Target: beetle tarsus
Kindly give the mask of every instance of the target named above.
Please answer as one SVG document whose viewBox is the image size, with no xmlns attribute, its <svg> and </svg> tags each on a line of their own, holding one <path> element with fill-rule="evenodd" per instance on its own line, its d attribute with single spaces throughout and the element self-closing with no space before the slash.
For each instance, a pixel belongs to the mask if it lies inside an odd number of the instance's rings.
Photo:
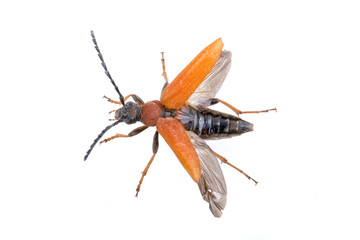
<svg viewBox="0 0 360 240">
<path fill-rule="evenodd" d="M 167 75 L 165 68 L 165 63 L 164 52 L 161 52 L 162 57 L 161 60 L 162 64 L 163 74 L 162 74 L 167 84 L 169 84 L 168 78 Z"/>
<path fill-rule="evenodd" d="M 164 78 L 165 82 L 163 86 L 161 91 L 161 95 L 163 95 L 162 94 L 165 89 L 169 84 L 168 78 L 167 75 L 165 68 L 165 65 L 164 52 L 161 52 L 162 56 L 162 60 L 161 58 L 162 64 L 163 74 L 162 74 Z M 161 96 L 159 97 L 161 98 Z"/>
<path fill-rule="evenodd" d="M 239 115 L 240 114 L 255 113 L 263 113 L 273 111 L 277 112 L 277 108 L 273 108 L 271 109 L 260 110 L 254 111 L 240 111 Z"/>
</svg>

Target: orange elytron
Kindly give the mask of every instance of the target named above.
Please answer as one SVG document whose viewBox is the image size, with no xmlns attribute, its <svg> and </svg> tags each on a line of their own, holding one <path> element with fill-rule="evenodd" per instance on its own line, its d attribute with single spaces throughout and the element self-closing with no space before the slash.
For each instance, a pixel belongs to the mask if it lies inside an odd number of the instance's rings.
<svg viewBox="0 0 360 240">
<path fill-rule="evenodd" d="M 220 217 L 226 204 L 227 190 L 226 185 L 218 159 L 239 171 L 249 179 L 257 182 L 241 170 L 231 164 L 223 157 L 212 150 L 203 139 L 218 139 L 234 137 L 253 130 L 253 125 L 236 116 L 212 110 L 207 107 L 220 102 L 227 106 L 238 115 L 242 113 L 255 113 L 266 112 L 277 109 L 242 112 L 228 103 L 215 97 L 226 77 L 231 65 L 231 51 L 222 51 L 223 45 L 221 38 L 216 40 L 199 53 L 169 85 L 165 69 L 164 57 L 162 57 L 163 74 L 165 81 L 160 101 L 156 100 L 145 103 L 139 96 L 133 94 L 123 97 L 108 70 L 93 33 L 91 30 L 91 36 L 106 74 L 117 91 L 120 101 L 115 101 L 105 97 L 111 103 L 122 105 L 122 107 L 115 111 L 115 122 L 106 127 L 94 141 L 84 158 L 85 161 L 96 144 L 108 130 L 121 122 L 128 124 L 139 122 L 145 124 L 126 134 L 117 134 L 104 140 L 99 143 L 106 142 L 121 137 L 133 137 L 151 126 L 157 126 L 153 141 L 153 155 L 144 170 L 136 190 L 136 196 L 138 195 L 141 185 L 158 150 L 158 132 L 163 137 L 190 176 L 198 185 L 203 198 L 209 205 L 211 211 L 215 217 Z M 130 96 L 134 101 L 124 103 Z"/>
</svg>

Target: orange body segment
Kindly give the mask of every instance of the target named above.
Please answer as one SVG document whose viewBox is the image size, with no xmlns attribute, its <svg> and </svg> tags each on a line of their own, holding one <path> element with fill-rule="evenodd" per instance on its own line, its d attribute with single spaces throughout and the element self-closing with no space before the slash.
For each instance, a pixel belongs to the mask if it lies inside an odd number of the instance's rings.
<svg viewBox="0 0 360 240">
<path fill-rule="evenodd" d="M 171 83 L 164 91 L 161 97 L 161 103 L 165 105 L 167 108 L 176 109 L 180 108 L 188 99 L 202 82 L 214 66 L 218 59 L 221 53 L 223 47 L 223 43 L 220 37 L 212 43 L 199 53 L 185 68 Z"/>
<path fill-rule="evenodd" d="M 192 144 L 184 128 L 180 122 L 174 118 L 160 118 L 157 122 L 157 130 L 165 140 L 171 148 L 183 166 L 187 171 L 195 182 L 198 182 L 201 176 L 200 160 L 199 159 L 195 149 Z"/>
</svg>

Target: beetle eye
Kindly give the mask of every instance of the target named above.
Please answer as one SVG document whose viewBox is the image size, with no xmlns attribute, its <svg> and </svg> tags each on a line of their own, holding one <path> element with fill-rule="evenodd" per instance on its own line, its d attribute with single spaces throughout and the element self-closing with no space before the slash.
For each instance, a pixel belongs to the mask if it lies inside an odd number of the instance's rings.
<svg viewBox="0 0 360 240">
<path fill-rule="evenodd" d="M 123 107 L 118 109 L 115 111 L 115 119 L 121 119 L 123 114 L 122 115 L 122 111 Z"/>
</svg>

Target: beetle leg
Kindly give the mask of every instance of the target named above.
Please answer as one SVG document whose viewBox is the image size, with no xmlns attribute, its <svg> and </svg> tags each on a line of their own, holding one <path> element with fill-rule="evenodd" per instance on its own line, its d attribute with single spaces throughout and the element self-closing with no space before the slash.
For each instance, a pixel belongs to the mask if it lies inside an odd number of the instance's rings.
<svg viewBox="0 0 360 240">
<path fill-rule="evenodd" d="M 121 102 L 120 101 L 116 101 L 109 98 L 105 96 L 102 97 L 108 100 L 107 101 L 111 102 L 112 103 L 121 105 Z"/>
<path fill-rule="evenodd" d="M 136 103 L 139 105 L 143 105 L 144 103 L 144 102 L 138 95 L 134 94 L 129 94 L 131 95 L 128 95 L 126 99 L 130 97 L 131 96 L 135 102 Z"/>
<path fill-rule="evenodd" d="M 149 127 L 148 126 L 144 125 L 142 126 L 141 126 L 131 131 L 128 135 L 122 134 L 117 134 L 113 136 L 103 140 L 103 141 L 100 142 L 100 144 L 104 142 L 105 143 L 116 138 L 123 137 L 131 137 L 136 135 L 140 133 Z"/>
<path fill-rule="evenodd" d="M 129 98 L 132 97 L 135 102 L 140 105 L 143 105 L 144 103 L 143 101 L 138 95 L 134 94 L 130 94 L 124 98 L 124 102 L 125 101 Z M 102 97 L 108 99 L 106 100 L 112 103 L 121 105 L 121 102 L 120 101 L 116 101 L 109 98 L 105 96 Z"/>
<path fill-rule="evenodd" d="M 212 98 L 211 101 L 210 105 L 214 105 L 220 102 L 221 103 L 228 107 L 232 110 L 238 115 L 240 114 L 253 113 L 262 113 L 272 111 L 277 111 L 277 109 L 275 108 L 263 110 L 257 111 L 242 111 L 236 108 L 230 104 L 222 100 L 216 98 Z"/>
<path fill-rule="evenodd" d="M 169 83 L 167 75 L 165 68 L 165 65 L 164 52 L 161 52 L 162 56 L 161 63 L 162 61 L 163 76 L 165 80 L 165 82 L 168 84 Z"/>
<path fill-rule="evenodd" d="M 159 147 L 158 136 L 158 131 L 156 131 L 153 138 L 153 154 L 150 160 L 146 166 L 143 172 L 140 180 L 137 186 L 136 191 L 136 197 L 137 197 L 140 190 L 141 185 L 145 176 L 147 173 L 149 168 L 152 163 L 157 152 Z"/>
<path fill-rule="evenodd" d="M 165 65 L 164 52 L 161 52 L 162 56 L 161 60 L 162 64 L 163 74 L 162 74 L 164 78 L 165 82 L 163 87 L 161 93 L 162 94 L 164 90 L 169 84 L 168 78 L 167 75 L 165 68 Z"/>
<path fill-rule="evenodd" d="M 230 163 L 229 163 L 227 159 L 220 155 L 215 152 L 211 149 L 211 151 L 215 154 L 217 158 L 221 160 L 223 163 L 227 164 L 235 169 L 241 173 L 250 180 L 254 181 L 256 186 L 258 182 L 243 171 Z"/>
</svg>

